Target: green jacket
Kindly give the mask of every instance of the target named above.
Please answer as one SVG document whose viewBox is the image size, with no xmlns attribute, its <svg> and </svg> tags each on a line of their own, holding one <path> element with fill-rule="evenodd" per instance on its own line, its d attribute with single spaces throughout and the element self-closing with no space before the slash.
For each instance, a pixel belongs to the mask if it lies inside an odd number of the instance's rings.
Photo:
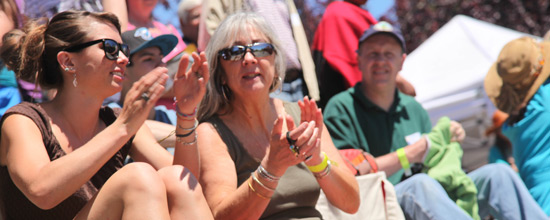
<svg viewBox="0 0 550 220">
<path fill-rule="evenodd" d="M 444 188 L 451 199 L 474 219 L 481 219 L 478 213 L 477 194 L 477 190 L 475 185 L 472 181 L 461 168 L 461 162 L 463 151 L 459 143 L 455 142 L 451 142 L 450 121 L 449 117 L 442 117 L 428 135 L 430 141 L 431 147 L 427 156 L 424 162 L 425 168 L 425 172 L 431 177 L 438 181 Z"/>
</svg>

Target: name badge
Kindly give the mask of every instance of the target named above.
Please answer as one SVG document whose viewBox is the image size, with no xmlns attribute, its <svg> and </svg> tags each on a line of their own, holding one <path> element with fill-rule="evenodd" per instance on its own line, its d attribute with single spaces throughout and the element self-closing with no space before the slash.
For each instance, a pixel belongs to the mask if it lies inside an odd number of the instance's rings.
<svg viewBox="0 0 550 220">
<path fill-rule="evenodd" d="M 410 145 L 418 141 L 419 139 L 420 141 L 421 136 L 420 132 L 416 132 L 412 134 L 406 136 L 405 139 L 408 145 Z"/>
</svg>

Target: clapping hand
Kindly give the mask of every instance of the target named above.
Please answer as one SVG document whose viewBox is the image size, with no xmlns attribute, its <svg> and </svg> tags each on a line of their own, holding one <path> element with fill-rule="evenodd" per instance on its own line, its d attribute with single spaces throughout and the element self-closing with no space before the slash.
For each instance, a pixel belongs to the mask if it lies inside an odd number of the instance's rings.
<svg viewBox="0 0 550 220">
<path fill-rule="evenodd" d="M 294 121 L 291 116 L 287 115 L 286 117 L 279 115 L 274 124 L 270 142 L 270 146 L 267 150 L 266 156 L 262 162 L 262 165 L 272 173 L 276 175 L 281 176 L 285 172 L 288 167 L 295 165 L 311 158 L 312 150 L 319 147 L 319 130 L 316 126 L 314 121 L 301 123 L 298 127 L 295 126 Z M 287 132 L 284 132 L 283 126 L 286 120 Z"/>
<path fill-rule="evenodd" d="M 187 66 L 189 65 L 189 57 L 185 54 L 181 59 L 178 70 L 175 76 L 173 85 L 175 100 L 177 104 L 176 108 L 181 112 L 186 113 L 193 113 L 196 107 L 202 99 L 206 91 L 206 85 L 210 77 L 205 53 L 201 51 L 200 55 L 193 53 L 192 56 L 195 61 L 186 73 Z"/>
<path fill-rule="evenodd" d="M 307 96 L 303 98 L 303 102 L 298 100 L 298 104 L 301 110 L 301 122 L 309 122 L 313 121 L 316 125 L 316 127 L 319 131 L 319 138 L 320 140 L 324 125 L 322 113 L 321 109 L 317 107 L 315 100 L 311 99 L 310 100 Z M 318 161 L 322 160 L 321 153 L 320 144 L 319 142 L 319 146 L 313 149 L 310 155 L 312 156 L 311 160 L 306 161 L 306 165 L 316 165 L 314 164 L 309 164 L 310 161 Z"/>
<path fill-rule="evenodd" d="M 164 67 L 157 67 L 134 83 L 126 95 L 121 113 L 117 120 L 121 120 L 127 127 L 130 134 L 135 134 L 147 118 L 149 113 L 163 93 L 165 88 L 164 86 L 168 78 L 167 74 L 168 70 Z"/>
</svg>

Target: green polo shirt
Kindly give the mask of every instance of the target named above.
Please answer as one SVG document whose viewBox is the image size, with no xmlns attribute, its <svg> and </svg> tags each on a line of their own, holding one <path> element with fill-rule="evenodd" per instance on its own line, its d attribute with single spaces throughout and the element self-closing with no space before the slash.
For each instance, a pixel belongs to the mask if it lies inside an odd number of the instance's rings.
<svg viewBox="0 0 550 220">
<path fill-rule="evenodd" d="M 347 149 L 351 148 L 362 149 L 370 153 L 376 157 L 387 154 L 408 145 L 405 137 L 416 133 L 421 134 L 430 132 L 431 128 L 431 123 L 428 115 L 425 109 L 417 102 L 413 98 L 402 93 L 397 90 L 395 96 L 393 104 L 387 112 L 369 100 L 362 92 L 360 88 L 361 82 L 353 87 L 345 91 L 338 94 L 331 98 L 324 110 L 324 115 L 325 123 L 331 135 L 334 144 L 340 149 Z M 388 178 L 393 184 L 399 183 L 404 170 L 401 170 Z"/>
</svg>

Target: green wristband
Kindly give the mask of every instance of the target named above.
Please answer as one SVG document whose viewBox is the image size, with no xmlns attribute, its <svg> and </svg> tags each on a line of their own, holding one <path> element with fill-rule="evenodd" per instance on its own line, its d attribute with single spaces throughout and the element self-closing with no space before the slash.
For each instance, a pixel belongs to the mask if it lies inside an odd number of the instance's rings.
<svg viewBox="0 0 550 220">
<path fill-rule="evenodd" d="M 407 176 L 410 176 L 412 173 L 410 167 L 410 165 L 405 153 L 404 148 L 400 148 L 399 150 L 398 148 L 396 152 L 401 165 L 405 172 L 406 177 Z"/>
</svg>

